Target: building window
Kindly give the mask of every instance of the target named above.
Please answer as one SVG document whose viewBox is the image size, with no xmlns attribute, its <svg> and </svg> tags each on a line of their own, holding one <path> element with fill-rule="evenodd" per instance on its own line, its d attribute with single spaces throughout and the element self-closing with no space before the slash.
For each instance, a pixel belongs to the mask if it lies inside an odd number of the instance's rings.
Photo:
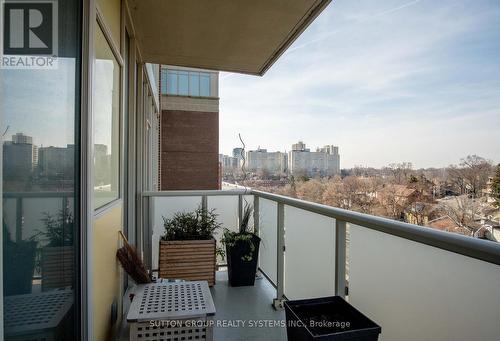
<svg viewBox="0 0 500 341">
<path fill-rule="evenodd" d="M 95 55 L 94 66 L 95 72 L 93 102 L 94 136 L 94 208 L 99 208 L 119 197 L 119 183 L 120 169 L 119 164 L 120 120 L 120 66 L 99 25 L 96 22 L 95 37 Z"/>
<path fill-rule="evenodd" d="M 206 97 L 210 96 L 210 75 L 206 73 L 200 73 L 200 96 L 202 96 Z"/>
<path fill-rule="evenodd" d="M 177 94 L 177 72 L 169 71 L 167 71 L 166 74 L 166 87 L 162 89 L 164 89 L 170 93 L 175 94 Z"/>
<path fill-rule="evenodd" d="M 189 90 L 190 96 L 200 96 L 199 75 L 199 73 L 197 73 L 191 72 L 189 76 Z"/>
<path fill-rule="evenodd" d="M 178 72 L 178 94 L 181 95 L 187 96 L 189 93 L 189 83 L 188 72 Z"/>
<path fill-rule="evenodd" d="M 192 71 L 170 70 L 163 69 L 161 75 L 162 79 L 161 80 L 162 94 L 175 95 L 199 97 L 207 97 L 211 96 L 210 73 Z"/>
</svg>

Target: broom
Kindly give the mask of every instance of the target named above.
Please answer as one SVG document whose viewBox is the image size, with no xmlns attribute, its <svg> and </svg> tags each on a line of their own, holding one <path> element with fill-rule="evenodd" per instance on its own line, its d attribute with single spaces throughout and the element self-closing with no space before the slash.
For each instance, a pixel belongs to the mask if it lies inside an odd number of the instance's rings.
<svg viewBox="0 0 500 341">
<path fill-rule="evenodd" d="M 136 251 L 134 247 L 131 246 L 122 231 L 119 232 L 124 242 L 123 246 L 117 250 L 117 257 L 123 268 L 132 279 L 138 284 L 142 284 L 151 283 L 151 279 L 142 261 Z"/>
</svg>

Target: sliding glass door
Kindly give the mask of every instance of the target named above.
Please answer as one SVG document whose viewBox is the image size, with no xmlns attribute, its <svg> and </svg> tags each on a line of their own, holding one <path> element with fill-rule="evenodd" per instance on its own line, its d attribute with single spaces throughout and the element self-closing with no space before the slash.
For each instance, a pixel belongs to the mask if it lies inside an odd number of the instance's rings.
<svg viewBox="0 0 500 341">
<path fill-rule="evenodd" d="M 10 40 L 3 46 L 4 62 L 0 67 L 0 94 L 2 173 L 2 279 L 3 289 L 0 301 L 3 305 L 3 339 L 8 340 L 76 340 L 78 336 L 78 288 L 79 202 L 79 128 L 80 110 L 81 2 L 76 0 L 25 2 L 10 1 L 5 3 L 1 25 L 7 17 Z M 31 28 L 39 22 L 41 28 Z"/>
</svg>

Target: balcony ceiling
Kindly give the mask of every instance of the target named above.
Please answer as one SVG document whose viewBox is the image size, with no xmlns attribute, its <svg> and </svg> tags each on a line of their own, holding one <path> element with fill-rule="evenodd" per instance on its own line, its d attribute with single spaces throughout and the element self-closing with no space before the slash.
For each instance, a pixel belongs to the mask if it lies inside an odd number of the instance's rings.
<svg viewBox="0 0 500 341">
<path fill-rule="evenodd" d="M 211 69 L 260 75 L 264 74 L 267 70 L 332 0 L 161 0 L 131 0 L 130 10 L 143 58 L 145 62 Z"/>
</svg>

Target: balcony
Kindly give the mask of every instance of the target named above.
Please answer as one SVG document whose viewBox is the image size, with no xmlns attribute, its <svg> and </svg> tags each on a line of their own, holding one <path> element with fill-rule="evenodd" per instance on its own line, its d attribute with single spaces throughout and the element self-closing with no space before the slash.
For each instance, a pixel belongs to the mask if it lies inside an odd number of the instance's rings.
<svg viewBox="0 0 500 341">
<path fill-rule="evenodd" d="M 262 240 L 259 258 L 260 277 L 254 287 L 233 288 L 228 286 L 224 270 L 217 273 L 218 283 L 211 289 L 217 310 L 216 321 L 239 320 L 282 321 L 285 316 L 281 310 L 283 300 L 338 295 L 345 296 L 348 301 L 382 327 L 381 340 L 497 340 L 500 330 L 497 320 L 500 309 L 500 244 L 471 238 L 408 224 L 254 190 L 239 188 L 219 191 L 182 191 L 148 192 L 143 194 L 143 237 L 142 248 L 145 262 L 155 270 L 158 266 L 158 243 L 163 230 L 162 217 L 171 217 L 175 212 L 192 210 L 200 206 L 216 210 L 224 227 L 235 230 L 246 202 L 254 205 L 253 222 Z M 249 328 L 219 325 L 214 332 L 215 340 L 277 340 L 286 339 L 285 329 L 279 327 Z"/>
</svg>

